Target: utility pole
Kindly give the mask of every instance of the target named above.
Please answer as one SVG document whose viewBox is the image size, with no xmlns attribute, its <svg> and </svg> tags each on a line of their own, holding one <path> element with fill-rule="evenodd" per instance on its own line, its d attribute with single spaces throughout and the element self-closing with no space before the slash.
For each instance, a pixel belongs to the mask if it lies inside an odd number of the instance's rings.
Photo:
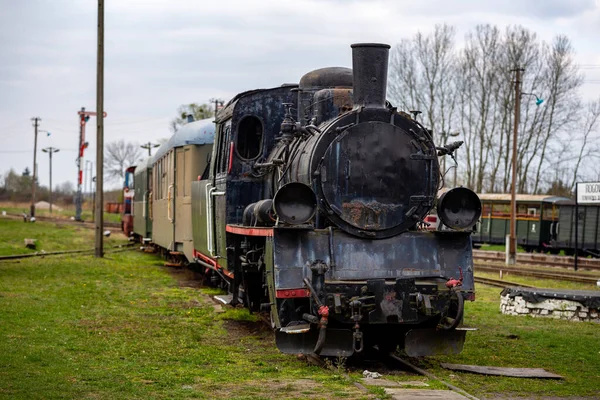
<svg viewBox="0 0 600 400">
<path fill-rule="evenodd" d="M 36 178 L 37 164 L 36 162 L 37 144 L 38 128 L 41 117 L 34 117 L 30 119 L 34 122 L 34 149 L 33 168 L 32 191 L 32 198 L 30 208 L 30 217 L 35 217 L 35 208 L 36 186 Z"/>
<path fill-rule="evenodd" d="M 49 213 L 52 214 L 52 161 L 52 157 L 53 153 L 57 152 L 60 150 L 52 147 L 47 147 L 49 148 L 45 148 L 41 150 L 49 154 L 49 165 L 50 169 L 49 176 L 50 181 L 49 186 Z"/>
<path fill-rule="evenodd" d="M 150 142 L 143 144 L 145 145 L 140 146 L 141 148 L 149 150 L 148 151 L 148 156 L 151 157 L 151 150 L 152 148 L 156 148 L 160 146 L 159 144 L 153 144 L 149 141 Z"/>
<path fill-rule="evenodd" d="M 95 256 L 100 258 L 103 257 L 103 166 L 104 156 L 103 152 L 104 142 L 103 132 L 104 124 L 103 92 L 104 86 L 104 0 L 98 0 L 98 27 L 97 50 L 97 97 L 96 101 L 97 119 L 96 169 L 96 190 L 97 194 L 95 200 Z"/>
<path fill-rule="evenodd" d="M 512 173 L 511 196 L 511 211 L 510 230 L 508 252 L 506 259 L 506 265 L 514 265 L 516 262 L 516 249 L 517 245 L 516 224 L 516 217 L 517 213 L 516 200 L 517 164 L 517 149 L 518 127 L 520 119 L 521 81 L 521 72 L 525 70 L 518 67 L 512 70 L 516 73 L 515 78 L 515 110 L 513 136 L 512 161 Z"/>
<path fill-rule="evenodd" d="M 220 99 L 212 99 L 209 101 L 214 102 L 215 106 L 214 112 L 215 118 L 216 116 L 218 111 L 220 107 L 219 106 L 223 107 L 222 106 L 224 105 L 224 101 Z"/>
</svg>

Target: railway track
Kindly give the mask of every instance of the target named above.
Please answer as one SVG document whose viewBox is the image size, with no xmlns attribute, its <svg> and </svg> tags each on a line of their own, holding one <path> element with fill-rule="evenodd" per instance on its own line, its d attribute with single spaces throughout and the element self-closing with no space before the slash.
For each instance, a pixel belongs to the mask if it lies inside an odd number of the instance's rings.
<svg viewBox="0 0 600 400">
<path fill-rule="evenodd" d="M 517 264 L 528 265 L 538 265 L 555 267 L 559 267 L 567 269 L 574 269 L 574 257 L 531 253 L 517 253 Z M 505 259 L 505 253 L 501 252 L 477 250 L 473 250 L 473 257 L 475 261 L 501 262 L 504 263 Z M 578 258 L 578 268 L 593 271 L 600 271 L 600 259 Z"/>
<path fill-rule="evenodd" d="M 499 280 L 488 278 L 479 277 L 475 276 L 474 279 L 475 282 L 492 286 L 500 287 L 504 288 L 509 287 L 518 287 L 535 288 L 535 286 L 517 283 L 501 280 Z"/>
<path fill-rule="evenodd" d="M 5 261 L 21 259 L 26 258 L 37 257 L 41 257 L 61 255 L 75 254 L 80 253 L 91 253 L 96 250 L 93 248 L 87 248 L 89 249 L 71 250 L 62 251 L 46 252 L 40 252 L 20 254 L 0 256 L 0 262 Z M 123 245 L 117 245 L 105 248 L 105 253 L 115 253 L 120 251 L 124 251 L 136 249 L 135 243 L 130 243 Z"/>
<path fill-rule="evenodd" d="M 70 224 L 82 226 L 94 229 L 95 227 L 95 223 L 90 221 L 77 221 L 69 219 L 51 217 L 49 216 L 35 216 L 37 221 L 51 222 L 63 224 Z M 120 223 L 117 223 L 104 221 L 103 226 L 106 228 L 121 228 Z M 23 214 L 7 213 L 5 217 L 9 217 L 17 219 L 23 219 Z"/>
<path fill-rule="evenodd" d="M 600 275 L 579 274 L 560 271 L 550 271 L 531 268 L 519 267 L 511 267 L 496 265 L 485 264 L 476 262 L 474 268 L 475 272 L 485 272 L 500 273 L 514 275 L 545 279 L 558 280 L 590 284 L 595 285 L 600 279 Z"/>
</svg>

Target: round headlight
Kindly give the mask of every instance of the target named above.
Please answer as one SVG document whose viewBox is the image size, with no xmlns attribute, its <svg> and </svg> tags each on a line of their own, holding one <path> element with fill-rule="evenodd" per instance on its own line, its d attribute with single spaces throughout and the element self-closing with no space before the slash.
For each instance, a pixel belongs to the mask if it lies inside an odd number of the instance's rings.
<svg viewBox="0 0 600 400">
<path fill-rule="evenodd" d="M 481 203 L 479 198 L 476 193 L 469 189 L 462 187 L 458 187 L 448 191 L 441 196 L 438 201 L 437 213 L 444 225 L 452 229 L 459 230 L 466 230 L 472 228 L 477 222 L 481 215 Z"/>
<path fill-rule="evenodd" d="M 280 221 L 293 225 L 303 224 L 310 220 L 314 215 L 317 209 L 316 196 L 312 189 L 308 186 L 302 183 L 296 182 L 291 182 L 281 187 L 276 193 L 273 200 L 273 207 Z"/>
</svg>

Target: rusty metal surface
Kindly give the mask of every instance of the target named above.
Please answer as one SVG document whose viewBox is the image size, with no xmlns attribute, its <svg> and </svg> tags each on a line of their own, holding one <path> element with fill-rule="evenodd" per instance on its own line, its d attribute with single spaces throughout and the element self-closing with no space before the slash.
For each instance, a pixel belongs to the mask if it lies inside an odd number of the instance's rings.
<svg viewBox="0 0 600 400">
<path fill-rule="evenodd" d="M 326 275 L 326 281 L 411 278 L 415 279 L 438 276 L 459 278 L 459 266 L 464 273 L 463 289 L 467 291 L 474 288 L 472 263 L 471 242 L 469 234 L 461 233 L 408 232 L 391 238 L 378 240 L 366 240 L 335 229 L 333 236 L 333 245 L 332 253 L 335 260 L 335 268 L 330 268 Z M 274 249 L 275 281 L 276 289 L 296 288 L 303 287 L 302 278 L 311 276 L 310 263 L 316 260 L 324 260 L 327 264 L 331 264 L 330 251 L 330 243 L 328 231 L 312 231 L 275 228 L 274 233 Z"/>
<path fill-rule="evenodd" d="M 351 69 L 343 67 L 327 67 L 311 71 L 302 76 L 299 82 L 299 87 L 301 90 L 340 87 L 352 87 L 353 83 L 353 77 Z"/>
<path fill-rule="evenodd" d="M 390 46 L 385 44 L 361 43 L 352 45 L 353 72 L 354 74 L 353 84 L 354 94 L 354 104 L 356 108 L 358 106 L 383 108 L 385 106 L 387 82 L 388 59 Z"/>
<path fill-rule="evenodd" d="M 321 186 L 327 203 L 336 214 L 347 223 L 361 230 L 378 231 L 401 226 L 400 230 L 407 230 L 429 210 L 422 206 L 416 213 L 408 213 L 414 205 L 410 203 L 413 196 L 426 196 L 432 198 L 434 194 L 427 176 L 422 173 L 425 165 L 423 161 L 410 159 L 414 150 L 410 144 L 412 136 L 400 128 L 388 123 L 378 122 L 366 122 L 351 127 L 333 141 L 325 153 L 321 169 Z"/>
</svg>

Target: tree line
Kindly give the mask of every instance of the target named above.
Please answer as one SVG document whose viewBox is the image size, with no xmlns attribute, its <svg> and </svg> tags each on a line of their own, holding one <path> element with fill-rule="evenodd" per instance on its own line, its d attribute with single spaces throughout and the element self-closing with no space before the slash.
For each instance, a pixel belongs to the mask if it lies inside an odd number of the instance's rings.
<svg viewBox="0 0 600 400">
<path fill-rule="evenodd" d="M 129 142 L 121 139 L 106 144 L 105 151 L 104 173 L 106 182 L 123 182 L 125 169 L 136 164 L 146 156 L 137 142 Z M 20 174 L 11 168 L 8 172 L 0 175 L 0 201 L 27 202 L 31 200 L 32 184 L 33 177 L 28 167 Z M 169 127 L 173 133 L 187 123 L 187 116 L 192 115 L 194 120 L 209 118 L 214 116 L 214 105 L 207 103 L 202 104 L 192 103 L 179 106 L 176 112 L 176 117 L 170 122 Z M 73 182 L 67 181 L 57 185 L 53 189 L 53 201 L 62 204 L 73 204 L 75 189 Z M 49 188 L 36 182 L 36 201 L 49 201 Z M 166 138 L 160 142 L 166 142 Z M 214 103 L 215 99 L 210 100 Z"/>
<path fill-rule="evenodd" d="M 458 139 L 464 141 L 464 146 L 456 152 L 459 163 L 457 183 L 470 187 L 477 192 L 509 192 L 511 183 L 512 137 L 514 119 L 515 91 L 515 68 L 522 68 L 521 103 L 521 116 L 518 127 L 517 162 L 517 193 L 547 193 L 569 195 L 578 180 L 599 178 L 600 169 L 594 166 L 594 155 L 598 147 L 593 134 L 598 131 L 600 123 L 600 98 L 590 102 L 583 102 L 580 91 L 585 79 L 581 69 L 574 61 L 575 51 L 568 37 L 558 34 L 550 44 L 540 40 L 535 33 L 521 26 L 510 26 L 503 30 L 494 25 L 480 25 L 467 33 L 462 48 L 456 46 L 456 28 L 446 25 L 436 25 L 432 33 L 418 33 L 412 38 L 402 40 L 392 49 L 389 76 L 389 95 L 400 109 L 421 111 L 420 120 L 431 129 L 439 146 Z M 441 166 L 444 173 L 454 166 L 453 160 L 443 159 Z M 453 183 L 449 172 L 445 178 L 447 187 Z"/>
<path fill-rule="evenodd" d="M 28 167 L 20 174 L 11 168 L 8 172 L 0 175 L 0 201 L 27 202 L 31 200 L 33 178 Z M 70 180 L 56 185 L 53 189 L 53 202 L 64 204 L 69 204 L 73 202 L 74 185 Z M 36 201 L 49 201 L 49 187 L 38 184 L 36 177 Z"/>
</svg>

